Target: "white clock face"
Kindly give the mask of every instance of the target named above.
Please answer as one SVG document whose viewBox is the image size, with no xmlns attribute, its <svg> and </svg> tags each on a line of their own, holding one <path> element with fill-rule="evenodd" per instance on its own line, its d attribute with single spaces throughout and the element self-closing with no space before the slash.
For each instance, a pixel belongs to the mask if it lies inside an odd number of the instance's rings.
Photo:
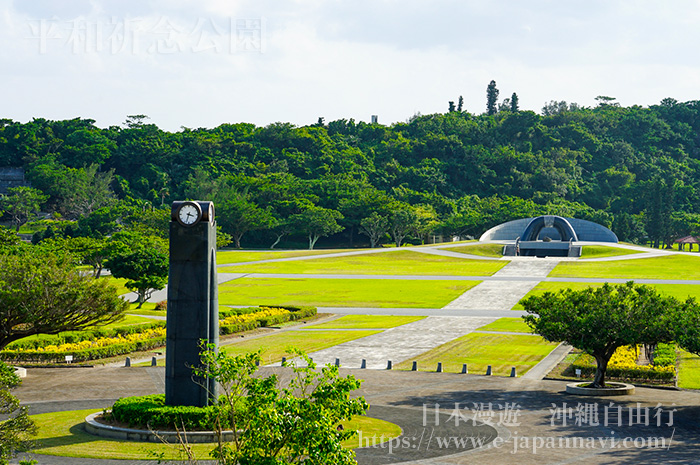
<svg viewBox="0 0 700 465">
<path fill-rule="evenodd" d="M 190 204 L 186 204 L 179 209 L 178 216 L 181 223 L 185 225 L 191 225 L 197 222 L 199 218 L 199 212 L 194 206 Z"/>
</svg>

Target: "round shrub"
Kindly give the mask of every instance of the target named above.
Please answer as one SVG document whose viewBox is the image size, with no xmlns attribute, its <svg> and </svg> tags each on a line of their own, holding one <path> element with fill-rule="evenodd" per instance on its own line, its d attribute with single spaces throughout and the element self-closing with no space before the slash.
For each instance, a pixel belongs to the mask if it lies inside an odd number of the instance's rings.
<svg viewBox="0 0 700 465">
<path fill-rule="evenodd" d="M 225 402 L 220 402 L 215 405 L 204 407 L 182 406 L 165 406 L 165 396 L 161 394 L 152 395 L 121 398 L 115 402 L 112 407 L 111 418 L 118 422 L 125 423 L 132 427 L 171 430 L 176 428 L 192 431 L 201 431 L 216 430 L 217 424 L 223 429 L 231 429 L 231 417 L 229 409 Z"/>
</svg>

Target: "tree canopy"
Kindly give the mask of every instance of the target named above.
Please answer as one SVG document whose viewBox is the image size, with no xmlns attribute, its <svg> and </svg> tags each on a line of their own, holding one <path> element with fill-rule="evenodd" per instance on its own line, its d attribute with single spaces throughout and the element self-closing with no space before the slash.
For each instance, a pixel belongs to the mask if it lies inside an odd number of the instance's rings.
<svg viewBox="0 0 700 465">
<path fill-rule="evenodd" d="M 517 93 L 499 102 L 495 82 L 489 86 L 489 108 L 483 113 L 470 113 L 456 104 L 455 111 L 413 117 L 390 126 L 344 119 L 301 126 L 280 122 L 261 127 L 249 123 L 223 124 L 213 128 L 183 129 L 177 132 L 163 131 L 142 115 L 131 116 L 123 125 L 99 129 L 91 119 L 56 121 L 39 118 L 23 123 L 5 119 L 0 124 L 0 167 L 24 168 L 27 180 L 46 197 L 42 210 L 82 224 L 67 235 L 103 235 L 110 222 L 92 221 L 107 211 L 116 212 L 109 220 L 119 228 L 128 216 L 125 206 L 136 211 L 158 211 L 173 200 L 195 199 L 216 201 L 219 223 L 241 246 L 268 247 L 280 238 L 286 246 L 308 242 L 308 232 L 288 220 L 313 206 L 339 212 L 341 229 L 320 238 L 318 243 L 351 243 L 370 240 L 359 233 L 362 220 L 376 213 L 388 219 L 388 205 L 394 202 L 432 207 L 436 215 L 430 234 L 477 236 L 492 226 L 512 219 L 549 214 L 586 219 L 611 227 L 621 240 L 669 244 L 674 238 L 700 233 L 700 101 L 680 102 L 670 98 L 648 107 L 619 105 L 613 97 L 600 96 L 597 107 L 582 107 L 574 103 L 552 100 L 538 113 L 521 109 Z M 405 240 L 416 244 L 428 236 L 415 230 Z M 63 235 L 67 226 L 52 224 L 53 234 Z M 389 242 L 386 234 L 378 242 Z"/>
<path fill-rule="evenodd" d="M 7 418 L 0 422 L 0 465 L 7 465 L 10 459 L 19 452 L 26 451 L 31 445 L 31 438 L 36 432 L 36 428 L 29 416 L 27 406 L 20 406 L 19 400 L 9 391 L 20 384 L 21 380 L 14 372 L 13 368 L 0 361 L 0 415 Z"/>
<path fill-rule="evenodd" d="M 521 302 L 529 315 L 522 317 L 534 332 L 553 342 L 564 342 L 593 356 L 598 364 L 593 383 L 593 387 L 605 387 L 605 374 L 609 360 L 618 348 L 626 345 L 653 344 L 673 341 L 676 337 L 677 325 L 675 321 L 679 314 L 679 303 L 675 298 L 662 296 L 654 288 L 629 282 L 622 285 L 605 284 L 599 288 L 588 288 L 578 291 L 566 289 L 556 293 L 547 292 L 540 296 L 531 296 Z M 698 306 L 690 299 L 686 304 L 686 310 L 694 310 L 688 314 L 698 315 Z M 697 328 L 699 323 L 695 322 L 692 327 Z"/>
<path fill-rule="evenodd" d="M 110 323 L 120 318 L 129 304 L 117 296 L 116 291 L 106 280 L 97 280 L 81 274 L 67 257 L 60 257 L 41 249 L 27 247 L 14 253 L 0 254 L 0 350 L 12 342 L 27 336 L 38 334 L 55 334 L 66 331 L 80 330 L 93 325 Z"/>
</svg>

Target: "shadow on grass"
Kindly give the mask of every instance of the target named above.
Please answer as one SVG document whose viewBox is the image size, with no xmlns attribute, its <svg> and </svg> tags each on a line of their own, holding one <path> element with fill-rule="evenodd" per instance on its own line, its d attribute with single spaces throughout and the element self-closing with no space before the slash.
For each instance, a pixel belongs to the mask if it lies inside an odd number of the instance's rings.
<svg viewBox="0 0 700 465">
<path fill-rule="evenodd" d="M 34 450 L 40 453 L 42 449 L 47 449 L 55 447 L 78 445 L 104 439 L 91 435 L 86 432 L 82 423 L 73 425 L 69 429 L 70 435 L 59 436 L 37 440 L 35 444 Z"/>
</svg>

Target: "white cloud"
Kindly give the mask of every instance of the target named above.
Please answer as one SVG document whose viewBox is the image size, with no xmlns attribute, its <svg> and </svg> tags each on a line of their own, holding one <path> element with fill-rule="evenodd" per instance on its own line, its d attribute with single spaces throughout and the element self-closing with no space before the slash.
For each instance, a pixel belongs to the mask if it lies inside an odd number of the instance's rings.
<svg viewBox="0 0 700 465">
<path fill-rule="evenodd" d="M 6 96 L 2 116 L 26 121 L 32 117 L 65 118 L 78 116 L 96 119 L 100 125 L 119 124 L 129 114 L 146 113 L 163 128 L 214 126 L 224 122 L 248 121 L 264 125 L 278 120 L 309 125 L 319 117 L 367 119 L 377 113 L 383 123 L 405 120 L 419 110 L 422 114 L 446 111 L 448 101 L 464 95 L 467 110 L 478 113 L 484 110 L 486 84 L 495 78 L 504 99 L 517 91 L 523 108 L 539 111 L 544 102 L 555 99 L 594 105 L 595 95 L 615 95 L 623 104 L 653 104 L 668 96 L 683 100 L 696 99 L 700 73 L 696 44 L 700 42 L 700 6 L 696 1 L 684 0 L 670 4 L 646 0 L 494 2 L 454 0 L 423 1 L 417 0 L 339 0 L 255 1 L 205 0 L 197 3 L 183 0 L 75 0 L 67 3 L 48 0 L 0 0 L 0 58 L 3 62 L 0 84 L 14 90 Z M 31 28 L 41 21 L 58 23 L 61 36 L 46 41 L 46 49 L 40 54 L 41 42 Z M 116 26 L 138 26 L 121 47 Z M 102 41 L 86 34 L 101 27 Z M 204 50 L 213 43 L 218 49 Z"/>
</svg>

